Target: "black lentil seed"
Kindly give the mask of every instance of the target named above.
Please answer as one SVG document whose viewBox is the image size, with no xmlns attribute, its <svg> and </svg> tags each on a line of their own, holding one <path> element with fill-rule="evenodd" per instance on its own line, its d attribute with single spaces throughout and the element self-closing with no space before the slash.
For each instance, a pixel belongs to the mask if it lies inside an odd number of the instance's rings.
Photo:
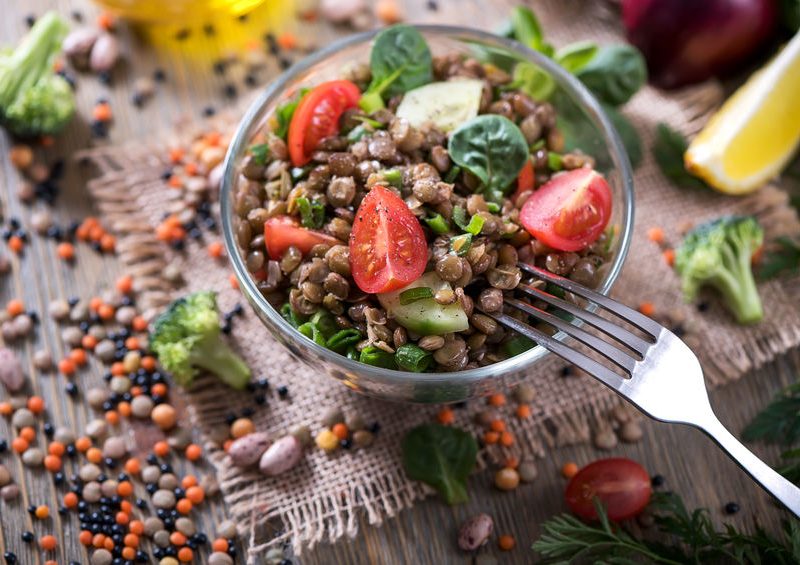
<svg viewBox="0 0 800 565">
<path fill-rule="evenodd" d="M 210 117 L 216 114 L 216 109 L 212 106 L 207 106 L 203 109 L 202 113 L 204 117 Z"/>
<path fill-rule="evenodd" d="M 665 481 L 665 479 L 662 475 L 658 474 L 654 475 L 651 479 L 651 484 L 654 488 L 658 488 L 664 485 Z"/>
<path fill-rule="evenodd" d="M 17 562 L 17 555 L 10 551 L 6 551 L 5 553 L 4 551 L 4 558 L 6 562 L 7 563 L 11 565 L 16 564 Z"/>
<path fill-rule="evenodd" d="M 153 77 L 155 81 L 160 82 L 164 82 L 166 79 L 166 74 L 164 70 L 162 69 L 156 69 L 153 74 Z"/>
<path fill-rule="evenodd" d="M 210 23 L 206 23 L 203 27 L 203 33 L 207 36 L 211 36 L 215 35 L 216 31 L 214 26 Z"/>
<path fill-rule="evenodd" d="M 191 34 L 191 30 L 187 28 L 182 28 L 182 29 L 178 31 L 175 35 L 175 39 L 179 41 L 181 41 L 185 40 L 189 38 Z"/>
<path fill-rule="evenodd" d="M 21 540 L 27 543 L 31 543 L 34 539 L 34 534 L 29 531 L 25 531 L 21 533 Z"/>
<path fill-rule="evenodd" d="M 279 387 L 278 386 L 277 392 L 279 396 L 281 399 L 285 399 L 288 395 L 289 391 L 287 386 L 283 385 Z"/>
<path fill-rule="evenodd" d="M 724 507 L 724 509 L 725 513 L 730 515 L 735 514 L 739 512 L 740 508 L 739 504 L 735 502 L 728 502 Z"/>
<path fill-rule="evenodd" d="M 235 85 L 229 83 L 224 86 L 223 92 L 226 97 L 231 98 L 235 98 L 237 95 L 237 90 L 235 86 Z"/>
</svg>

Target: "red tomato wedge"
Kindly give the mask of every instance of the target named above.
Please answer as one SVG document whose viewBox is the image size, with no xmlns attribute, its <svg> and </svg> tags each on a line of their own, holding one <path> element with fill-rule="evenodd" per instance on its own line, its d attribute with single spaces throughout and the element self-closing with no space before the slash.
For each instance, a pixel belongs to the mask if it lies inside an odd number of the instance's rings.
<svg viewBox="0 0 800 565">
<path fill-rule="evenodd" d="M 428 258 L 427 243 L 421 225 L 402 199 L 390 190 L 382 186 L 375 186 L 364 198 L 357 211 L 349 242 L 351 271 L 354 281 L 361 290 L 368 293 L 384 293 L 401 288 L 416 280 L 424 273 Z"/>
<path fill-rule="evenodd" d="M 597 240 L 607 225 L 611 215 L 611 190 L 605 179 L 593 169 L 581 168 L 555 176 L 532 194 L 523 206 L 520 215 L 520 221 L 527 231 L 542 242 L 552 248 L 563 251 L 578 251 Z"/>
<path fill-rule="evenodd" d="M 279 260 L 290 246 L 295 246 L 305 255 L 316 245 L 322 243 L 330 245 L 341 244 L 339 240 L 327 234 L 302 227 L 297 221 L 288 216 L 276 216 L 266 221 L 264 225 L 264 233 L 265 243 L 269 257 L 274 260 Z"/>
<path fill-rule="evenodd" d="M 527 191 L 533 190 L 535 186 L 535 170 L 532 161 L 529 157 L 520 172 L 517 179 L 517 187 L 514 194 L 513 201 L 516 202 L 516 198 L 521 194 Z"/>
<path fill-rule="evenodd" d="M 339 120 L 343 112 L 348 109 L 356 106 L 361 94 L 359 88 L 353 82 L 346 80 L 335 80 L 320 84 L 307 93 L 300 101 L 292 117 L 288 132 L 288 146 L 291 159 L 294 166 L 303 166 L 310 160 L 312 154 L 322 139 L 337 134 L 339 130 Z"/>
<path fill-rule="evenodd" d="M 648 505 L 652 492 L 651 480 L 645 469 L 635 461 L 625 458 L 608 458 L 595 461 L 581 469 L 569 482 L 565 494 L 566 501 L 572 512 L 584 519 L 591 520 L 598 519 L 593 500 L 596 496 L 606 508 L 609 519 L 616 521 L 623 520 L 636 516 Z"/>
</svg>

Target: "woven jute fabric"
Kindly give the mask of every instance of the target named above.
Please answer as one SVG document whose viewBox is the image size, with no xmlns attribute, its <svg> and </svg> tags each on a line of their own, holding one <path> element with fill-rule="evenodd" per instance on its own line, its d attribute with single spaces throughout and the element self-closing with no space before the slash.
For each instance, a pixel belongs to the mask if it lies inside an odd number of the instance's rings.
<svg viewBox="0 0 800 565">
<path fill-rule="evenodd" d="M 267 377 L 273 385 L 265 407 L 256 407 L 254 418 L 258 428 L 278 436 L 297 424 L 307 424 L 314 433 L 320 429 L 319 420 L 327 407 L 339 406 L 381 426 L 373 446 L 359 450 L 340 450 L 331 456 L 310 448 L 301 464 L 281 477 L 267 478 L 255 471 L 236 468 L 219 448 L 209 451 L 231 514 L 249 541 L 249 561 L 258 563 L 268 547 L 289 541 L 296 550 L 356 533 L 359 512 L 376 525 L 429 494 L 429 489 L 406 478 L 400 464 L 400 439 L 413 426 L 433 419 L 436 408 L 395 404 L 362 397 L 293 359 L 268 333 L 253 314 L 247 314 L 235 322 L 232 340 L 258 377 Z M 800 343 L 800 278 L 777 280 L 759 286 L 766 313 L 763 323 L 749 327 L 738 327 L 715 299 L 709 300 L 710 308 L 701 313 L 693 306 L 683 304 L 677 276 L 662 258 L 660 248 L 645 237 L 648 227 L 662 226 L 669 242 L 677 243 L 688 225 L 729 213 L 756 214 L 770 237 L 797 229 L 797 221 L 783 192 L 770 186 L 747 198 L 727 198 L 713 192 L 674 188 L 662 177 L 647 150 L 635 176 L 636 219 L 630 255 L 612 294 L 630 305 L 653 301 L 657 311 L 680 317 L 712 387 L 730 381 Z M 175 140 L 165 139 L 147 146 L 98 149 L 88 153 L 101 172 L 89 186 L 98 206 L 118 235 L 120 258 L 135 275 L 139 301 L 151 316 L 177 295 L 191 290 L 210 289 L 219 291 L 221 308 L 228 309 L 242 298 L 229 282 L 230 269 L 226 262 L 212 260 L 202 246 L 191 242 L 183 253 L 172 252 L 154 238 L 154 227 L 176 204 L 177 192 L 166 189 L 162 178 L 164 148 Z M 495 460 L 505 456 L 543 456 L 551 447 L 590 440 L 593 430 L 610 422 L 610 412 L 621 404 L 616 396 L 590 378 L 562 378 L 563 363 L 550 356 L 531 370 L 528 380 L 538 390 L 532 418 L 521 421 L 508 415 L 507 421 L 516 438 L 514 446 L 482 453 L 482 460 Z M 652 146 L 655 123 L 664 122 L 691 136 L 720 101 L 720 90 L 712 83 L 666 95 L 648 86 L 624 108 L 648 148 Z M 558 45 L 574 40 L 592 38 L 601 43 L 620 41 L 619 31 L 605 4 L 558 0 L 534 4 L 551 41 Z M 250 394 L 233 392 L 205 376 L 187 393 L 192 418 L 203 434 L 212 438 L 229 414 L 254 405 Z M 472 416 L 485 404 L 480 399 L 455 412 L 456 424 L 477 432 Z M 170 262 L 179 262 L 187 285 L 177 290 L 162 275 Z M 280 399 L 274 389 L 282 384 L 289 388 L 288 398 Z"/>
</svg>

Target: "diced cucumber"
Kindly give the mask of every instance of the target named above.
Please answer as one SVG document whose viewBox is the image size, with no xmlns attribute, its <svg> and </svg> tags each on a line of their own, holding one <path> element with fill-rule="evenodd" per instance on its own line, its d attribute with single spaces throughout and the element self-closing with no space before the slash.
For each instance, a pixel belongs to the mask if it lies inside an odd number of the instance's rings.
<svg viewBox="0 0 800 565">
<path fill-rule="evenodd" d="M 406 92 L 396 112 L 397 116 L 408 120 L 412 126 L 419 127 L 424 123 L 430 121 L 442 131 L 448 132 L 477 116 L 482 96 L 483 82 L 475 79 L 461 79 L 443 82 L 434 82 Z"/>
<path fill-rule="evenodd" d="M 469 326 L 468 318 L 458 302 L 448 305 L 441 305 L 432 298 L 422 299 L 403 305 L 400 300 L 400 294 L 409 289 L 419 287 L 430 287 L 434 292 L 445 289 L 452 289 L 448 282 L 444 282 L 434 271 L 425 274 L 413 283 L 399 290 L 378 295 L 379 300 L 388 313 L 401 325 L 407 329 L 422 335 L 439 335 L 466 330 Z"/>
</svg>

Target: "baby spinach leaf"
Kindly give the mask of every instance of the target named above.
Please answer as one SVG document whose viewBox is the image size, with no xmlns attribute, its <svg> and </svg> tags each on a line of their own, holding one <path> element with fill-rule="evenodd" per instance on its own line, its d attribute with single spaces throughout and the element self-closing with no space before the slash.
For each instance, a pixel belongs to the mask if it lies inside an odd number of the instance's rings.
<svg viewBox="0 0 800 565">
<path fill-rule="evenodd" d="M 592 92 L 599 99 L 603 102 L 615 106 L 623 105 L 643 86 L 647 79 L 647 70 L 643 56 L 634 46 L 624 44 L 601 47 L 593 57 L 584 66 L 574 73 Z"/>
<path fill-rule="evenodd" d="M 640 164 L 643 157 L 643 152 L 639 135 L 637 131 L 629 120 L 620 112 L 616 109 L 607 105 L 603 105 L 603 108 L 619 134 L 627 153 L 632 167 L 635 168 Z"/>
<path fill-rule="evenodd" d="M 397 25 L 388 28 L 378 34 L 375 39 L 370 56 L 370 66 L 372 74 L 372 81 L 365 94 L 376 93 L 389 98 L 433 81 L 431 52 L 424 38 L 414 27 L 407 25 Z"/>
<path fill-rule="evenodd" d="M 688 188 L 705 188 L 706 184 L 700 179 L 692 175 L 684 167 L 684 154 L 688 147 L 688 143 L 681 133 L 671 128 L 666 123 L 658 123 L 656 130 L 656 140 L 652 149 L 653 155 L 663 175 L 676 186 Z"/>
<path fill-rule="evenodd" d="M 422 481 L 436 489 L 449 505 L 468 501 L 466 481 L 475 466 L 478 448 L 475 438 L 465 431 L 454 427 L 437 424 L 424 424 L 413 429 L 405 436 L 402 443 L 403 465 L 407 475 L 412 479 Z"/>
<path fill-rule="evenodd" d="M 557 50 L 554 55 L 554 60 L 561 65 L 564 69 L 573 74 L 588 64 L 597 53 L 598 48 L 595 43 L 588 41 L 581 41 L 569 44 Z"/>
<path fill-rule="evenodd" d="M 510 185 L 517 177 L 529 156 L 528 147 L 524 136 L 517 125 L 506 118 L 498 115 L 485 114 L 477 117 L 462 125 L 451 135 L 448 145 L 448 150 L 452 160 L 479 178 L 483 185 L 483 189 L 489 200 L 499 201 Z"/>
</svg>

